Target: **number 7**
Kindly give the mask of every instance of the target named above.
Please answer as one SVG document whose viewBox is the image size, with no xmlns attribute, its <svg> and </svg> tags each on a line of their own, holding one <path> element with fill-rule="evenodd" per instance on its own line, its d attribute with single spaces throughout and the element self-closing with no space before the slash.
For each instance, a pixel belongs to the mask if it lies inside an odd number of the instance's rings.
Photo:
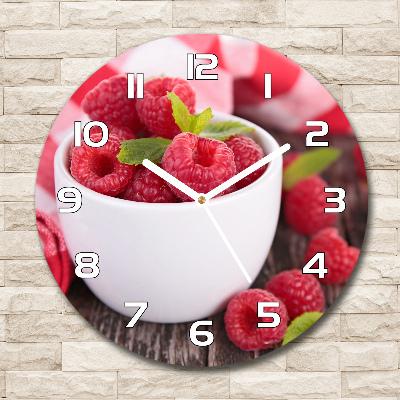
<svg viewBox="0 0 400 400">
<path fill-rule="evenodd" d="M 125 302 L 124 305 L 126 307 L 140 307 L 126 326 L 128 328 L 132 328 L 143 314 L 148 307 L 148 302 Z"/>
</svg>

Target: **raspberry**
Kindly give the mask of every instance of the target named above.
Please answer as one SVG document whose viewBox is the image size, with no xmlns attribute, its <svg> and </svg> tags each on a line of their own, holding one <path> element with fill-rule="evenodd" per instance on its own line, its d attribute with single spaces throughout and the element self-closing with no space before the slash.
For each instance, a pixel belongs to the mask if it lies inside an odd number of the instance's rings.
<svg viewBox="0 0 400 400">
<path fill-rule="evenodd" d="M 265 289 L 269 291 L 284 302 L 288 312 L 289 318 L 293 319 L 305 312 L 318 311 L 322 312 L 325 305 L 325 298 L 320 284 L 315 277 L 309 274 L 304 274 L 299 270 L 292 270 L 288 271 L 283 271 L 277 275 L 266 284 Z"/>
<path fill-rule="evenodd" d="M 116 195 L 124 190 L 129 182 L 135 170 L 135 166 L 123 164 L 118 161 L 117 156 L 120 150 L 121 139 L 115 135 L 110 135 L 108 141 L 104 146 L 97 148 L 89 147 L 83 141 L 81 147 L 75 147 L 72 152 L 71 169 L 71 175 L 80 183 L 88 188 L 100 193 L 112 196 Z M 93 134 L 93 141 L 98 142 L 102 137 L 98 134 Z"/>
<path fill-rule="evenodd" d="M 141 124 L 135 107 L 136 99 L 128 99 L 127 94 L 127 74 L 121 74 L 102 81 L 94 88 L 87 93 L 81 105 L 84 112 L 88 114 L 91 119 L 101 121 L 108 125 L 116 124 L 126 126 L 136 133 L 141 129 Z"/>
<path fill-rule="evenodd" d="M 119 137 L 122 141 L 136 139 L 136 135 L 132 132 L 132 130 L 125 126 L 115 124 L 113 125 L 108 125 L 109 135 L 115 135 Z M 99 126 L 95 126 L 90 129 L 90 135 L 92 138 L 92 134 L 96 134 L 100 133 L 101 135 L 102 131 Z"/>
<path fill-rule="evenodd" d="M 177 198 L 165 181 L 155 174 L 146 168 L 140 166 L 136 171 L 132 181 L 128 186 L 124 196 L 125 199 L 139 202 L 158 203 L 168 203 L 177 202 Z"/>
<path fill-rule="evenodd" d="M 269 327 L 263 328 L 258 327 L 258 322 L 272 322 L 272 317 L 258 317 L 258 302 L 275 302 L 279 301 L 273 294 L 267 291 L 259 289 L 250 289 L 235 296 L 229 303 L 224 317 L 226 330 L 230 340 L 237 346 L 246 351 L 266 349 L 271 347 L 282 340 L 286 331 L 288 318 L 286 307 L 281 301 L 278 308 L 271 308 L 265 307 L 265 312 L 277 312 L 280 317 L 280 322 L 278 326 L 274 328 Z"/>
<path fill-rule="evenodd" d="M 309 243 L 305 256 L 305 263 L 307 263 L 316 253 L 321 252 L 325 253 L 325 267 L 328 271 L 323 278 L 318 278 L 325 283 L 334 284 L 346 282 L 350 276 L 358 259 L 360 251 L 359 249 L 348 245 L 348 243 L 338 235 L 338 230 L 335 228 L 325 228 L 316 234 Z"/>
<path fill-rule="evenodd" d="M 143 99 L 138 100 L 136 106 L 140 119 L 152 133 L 163 137 L 172 139 L 176 135 L 181 132 L 173 117 L 172 105 L 167 96 L 167 92 L 175 93 L 183 102 L 188 108 L 190 113 L 194 115 L 195 109 L 195 93 L 190 84 L 186 81 L 180 78 L 162 77 L 158 77 L 146 82 L 144 85 Z"/>
<path fill-rule="evenodd" d="M 357 171 L 360 177 L 364 179 L 364 180 L 368 180 L 367 179 L 366 171 L 362 154 L 360 147 L 357 142 L 354 146 L 353 151 L 353 155 L 356 165 Z"/>
<path fill-rule="evenodd" d="M 284 211 L 285 219 L 288 225 L 301 234 L 308 235 L 313 235 L 323 228 L 334 225 L 338 217 L 338 213 L 325 213 L 323 208 L 337 207 L 337 203 L 326 203 L 326 197 L 335 197 L 335 193 L 325 193 L 323 189 L 329 185 L 320 176 L 315 175 L 308 178 L 298 181 L 290 191 L 286 195 L 284 206 Z"/>
<path fill-rule="evenodd" d="M 167 147 L 162 160 L 162 166 L 164 170 L 199 193 L 207 193 L 236 174 L 233 152 L 222 141 L 199 137 L 191 133 L 186 132 L 177 135 L 171 144 Z M 192 201 L 192 199 L 177 189 L 173 186 L 170 186 L 174 193 L 184 201 Z"/>
<path fill-rule="evenodd" d="M 235 162 L 236 168 L 236 174 L 242 171 L 264 157 L 264 153 L 262 149 L 255 141 L 250 138 L 241 135 L 237 135 L 232 137 L 225 141 L 225 144 L 233 151 L 234 155 Z M 263 166 L 251 174 L 239 181 L 236 185 L 237 189 L 240 189 L 248 185 L 256 180 L 263 174 L 267 167 L 268 166 Z"/>
</svg>

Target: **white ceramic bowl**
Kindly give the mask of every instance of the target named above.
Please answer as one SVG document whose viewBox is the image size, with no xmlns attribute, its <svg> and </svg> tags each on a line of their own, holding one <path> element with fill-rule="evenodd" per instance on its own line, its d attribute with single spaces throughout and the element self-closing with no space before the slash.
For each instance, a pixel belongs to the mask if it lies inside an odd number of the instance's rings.
<svg viewBox="0 0 400 400">
<path fill-rule="evenodd" d="M 123 315 L 133 316 L 135 309 L 123 307 L 125 302 L 148 302 L 148 307 L 140 320 L 163 323 L 176 323 L 203 319 L 223 309 L 232 297 L 250 286 L 204 210 L 193 202 L 170 204 L 153 204 L 128 201 L 99 194 L 81 185 L 72 178 L 67 167 L 68 152 L 72 141 L 71 136 L 61 143 L 56 153 L 54 163 L 56 192 L 63 187 L 76 187 L 82 192 L 82 207 L 75 213 L 59 214 L 61 225 L 72 260 L 78 252 L 96 252 L 99 256 L 100 274 L 95 278 L 84 280 L 88 287 L 102 302 Z M 275 234 L 280 208 L 282 169 L 282 155 L 272 161 L 263 175 L 252 184 L 234 193 L 210 200 L 209 207 L 253 281 L 261 270 L 270 249 Z M 278 148 L 277 142 L 264 130 L 248 121 L 230 115 L 215 113 L 214 122 L 230 119 L 241 121 L 255 128 L 255 132 L 251 135 L 261 146 L 266 154 Z M 59 203 L 62 208 L 67 206 Z"/>
</svg>

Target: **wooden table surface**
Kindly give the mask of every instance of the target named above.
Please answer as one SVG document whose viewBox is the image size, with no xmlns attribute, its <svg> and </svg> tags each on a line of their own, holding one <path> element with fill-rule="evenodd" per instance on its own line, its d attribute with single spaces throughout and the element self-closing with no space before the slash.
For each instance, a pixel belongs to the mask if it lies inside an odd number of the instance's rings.
<svg viewBox="0 0 400 400">
<path fill-rule="evenodd" d="M 213 325 L 206 328 L 214 334 L 214 342 L 209 347 L 199 347 L 192 344 L 189 338 L 189 328 L 193 322 L 176 324 L 158 324 L 138 321 L 134 328 L 125 328 L 130 318 L 122 316 L 106 306 L 93 295 L 81 279 L 75 279 L 67 295 L 70 302 L 92 326 L 109 339 L 134 352 L 152 359 L 176 365 L 191 366 L 219 366 L 233 364 L 258 357 L 274 349 L 252 352 L 242 351 L 231 342 L 226 333 L 223 320 L 224 312 L 205 318 L 213 321 Z M 330 139 L 330 145 L 342 149 L 343 153 L 339 161 L 327 169 L 323 175 L 331 187 L 343 187 L 346 191 L 346 210 L 339 216 L 337 227 L 340 233 L 352 246 L 361 247 L 366 227 L 368 201 L 366 183 L 358 177 L 352 155 L 353 146 L 356 141 L 354 137 L 345 137 L 337 136 Z M 281 213 L 278 229 L 270 252 L 262 270 L 252 286 L 256 288 L 263 288 L 266 282 L 282 270 L 303 267 L 304 255 L 309 238 L 298 234 L 288 227 L 283 221 Z M 304 151 L 305 137 L 279 133 L 273 134 L 281 145 L 289 141 L 293 150 Z M 327 308 L 331 305 L 342 289 L 344 285 L 322 285 L 326 296 Z"/>
</svg>

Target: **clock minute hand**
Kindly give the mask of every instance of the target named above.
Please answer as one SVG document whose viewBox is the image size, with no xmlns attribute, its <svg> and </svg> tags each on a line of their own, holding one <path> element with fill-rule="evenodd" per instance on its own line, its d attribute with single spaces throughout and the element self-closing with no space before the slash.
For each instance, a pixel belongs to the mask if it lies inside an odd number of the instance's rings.
<svg viewBox="0 0 400 400">
<path fill-rule="evenodd" d="M 200 195 L 195 191 L 161 168 L 148 159 L 144 159 L 142 164 L 151 171 L 170 184 L 176 187 L 176 188 L 184 193 L 195 201 L 197 201 Z"/>
<path fill-rule="evenodd" d="M 290 144 L 286 143 L 278 149 L 272 152 L 263 158 L 242 171 L 215 188 L 208 192 L 205 196 L 207 200 L 211 199 L 239 181 L 274 159 L 280 155 L 284 153 L 290 149 Z"/>
</svg>

